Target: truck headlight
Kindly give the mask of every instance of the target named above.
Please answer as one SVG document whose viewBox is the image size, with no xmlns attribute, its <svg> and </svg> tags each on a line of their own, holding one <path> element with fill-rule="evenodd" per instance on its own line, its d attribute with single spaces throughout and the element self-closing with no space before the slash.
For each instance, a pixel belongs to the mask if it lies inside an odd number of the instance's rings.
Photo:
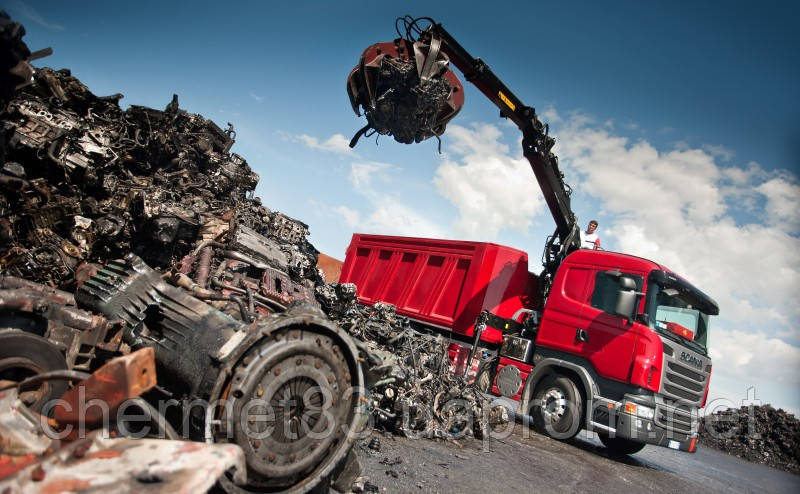
<svg viewBox="0 0 800 494">
<path fill-rule="evenodd" d="M 630 402 L 625 402 L 624 409 L 626 413 L 650 420 L 654 419 L 654 409 L 644 406 L 640 405 Z"/>
</svg>

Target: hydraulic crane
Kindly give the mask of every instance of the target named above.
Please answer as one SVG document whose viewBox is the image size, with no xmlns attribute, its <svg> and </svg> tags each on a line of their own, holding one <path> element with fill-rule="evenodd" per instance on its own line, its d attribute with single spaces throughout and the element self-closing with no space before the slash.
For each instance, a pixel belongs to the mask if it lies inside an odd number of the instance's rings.
<svg viewBox="0 0 800 494">
<path fill-rule="evenodd" d="M 549 135 L 549 126 L 541 121 L 533 108 L 524 104 L 500 79 L 483 60 L 474 57 L 440 24 L 429 18 L 413 19 L 408 16 L 398 19 L 398 32 L 400 37 L 392 42 L 378 43 L 366 49 L 348 78 L 348 92 L 355 112 L 360 115 L 359 106 L 363 109 L 368 121 L 367 125 L 358 132 L 351 143 L 352 148 L 361 135 L 372 129 L 382 134 L 395 134 L 395 138 L 402 142 L 418 141 L 443 134 L 446 123 L 456 115 L 464 100 L 461 84 L 449 68 L 450 62 L 500 110 L 500 115 L 513 121 L 523 134 L 522 144 L 523 154 L 530 164 L 556 225 L 555 234 L 548 237 L 543 255 L 542 292 L 546 296 L 560 262 L 570 253 L 580 247 L 580 233 L 576 216 L 570 206 L 571 189 L 565 182 L 556 156 L 551 152 L 556 140 Z M 404 61 L 410 66 L 416 66 L 417 76 L 413 84 L 403 85 L 393 76 L 391 66 L 387 71 L 387 60 L 396 66 Z M 444 81 L 450 86 L 450 92 L 438 99 L 444 102 L 437 108 L 436 99 L 427 94 L 434 83 Z M 408 133 L 408 120 L 404 129 L 397 128 L 398 114 L 414 116 L 419 127 Z M 429 26 L 420 30 L 419 23 L 427 20 Z M 406 89 L 408 93 L 398 97 L 398 92 Z M 424 94 L 430 97 L 407 97 Z M 405 33 L 401 32 L 400 25 L 404 27 Z"/>
</svg>

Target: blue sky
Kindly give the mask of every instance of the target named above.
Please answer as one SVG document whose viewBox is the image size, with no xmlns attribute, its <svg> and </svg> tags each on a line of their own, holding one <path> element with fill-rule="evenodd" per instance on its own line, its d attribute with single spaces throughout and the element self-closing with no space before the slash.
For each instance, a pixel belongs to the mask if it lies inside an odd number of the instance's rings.
<svg viewBox="0 0 800 494">
<path fill-rule="evenodd" d="M 362 140 L 353 153 L 344 144 L 364 122 L 352 113 L 345 90 L 345 78 L 367 44 L 394 39 L 394 18 L 400 15 L 430 16 L 442 23 L 473 55 L 482 57 L 525 103 L 534 107 L 553 127 L 566 179 L 576 190 L 572 204 L 582 223 L 597 217 L 605 247 L 651 258 L 680 271 L 721 302 L 722 312 L 711 338 L 716 360 L 711 394 L 738 403 L 751 385 L 760 399 L 800 411 L 800 331 L 793 325 L 800 313 L 795 300 L 799 289 L 800 125 L 800 36 L 797 31 L 800 9 L 794 2 L 615 2 L 407 2 L 404 7 L 353 2 L 239 2 L 227 4 L 196 2 L 61 2 L 0 0 L 0 6 L 27 27 L 26 41 L 33 50 L 52 45 L 55 53 L 38 64 L 69 69 L 97 94 L 124 93 L 123 105 L 137 104 L 163 108 L 176 92 L 184 109 L 236 127 L 239 139 L 234 148 L 263 177 L 257 191 L 266 205 L 309 223 L 316 248 L 341 258 L 353 231 L 478 239 L 508 244 L 528 251 L 536 271 L 544 239 L 554 229 L 528 166 L 520 157 L 517 130 L 497 118 L 497 109 L 467 85 L 465 107 L 444 136 L 441 156 L 434 141 L 406 147 L 387 138 Z"/>
</svg>

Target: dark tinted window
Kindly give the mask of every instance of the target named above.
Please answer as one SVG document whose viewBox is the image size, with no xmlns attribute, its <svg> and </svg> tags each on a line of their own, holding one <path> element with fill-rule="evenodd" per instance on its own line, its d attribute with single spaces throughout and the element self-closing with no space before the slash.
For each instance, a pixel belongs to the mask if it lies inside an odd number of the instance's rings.
<svg viewBox="0 0 800 494">
<path fill-rule="evenodd" d="M 591 306 L 610 314 L 614 313 L 617 293 L 620 287 L 619 280 L 620 276 L 611 275 L 604 272 L 598 272 L 596 276 L 594 289 L 591 300 Z M 636 290 L 641 292 L 643 284 L 643 276 L 626 273 L 622 273 L 622 275 L 633 279 L 636 283 Z"/>
</svg>

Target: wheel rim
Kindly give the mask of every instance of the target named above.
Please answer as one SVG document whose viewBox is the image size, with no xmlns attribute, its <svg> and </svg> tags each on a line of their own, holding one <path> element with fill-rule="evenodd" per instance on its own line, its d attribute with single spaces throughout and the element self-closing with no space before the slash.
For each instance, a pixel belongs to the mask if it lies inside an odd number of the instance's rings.
<svg viewBox="0 0 800 494">
<path fill-rule="evenodd" d="M 544 394 L 542 398 L 542 412 L 545 419 L 551 423 L 556 423 L 562 419 L 566 413 L 567 409 L 567 398 L 564 392 L 558 388 L 549 388 Z"/>
</svg>

